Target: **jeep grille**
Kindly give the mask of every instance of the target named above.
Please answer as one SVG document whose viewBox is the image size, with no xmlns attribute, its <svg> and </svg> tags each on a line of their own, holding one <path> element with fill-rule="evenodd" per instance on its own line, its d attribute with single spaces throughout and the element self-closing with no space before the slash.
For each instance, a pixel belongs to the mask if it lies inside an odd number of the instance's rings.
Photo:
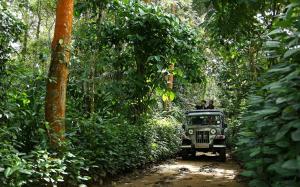
<svg viewBox="0 0 300 187">
<path fill-rule="evenodd" d="M 196 131 L 196 143 L 209 143 L 209 131 Z"/>
</svg>

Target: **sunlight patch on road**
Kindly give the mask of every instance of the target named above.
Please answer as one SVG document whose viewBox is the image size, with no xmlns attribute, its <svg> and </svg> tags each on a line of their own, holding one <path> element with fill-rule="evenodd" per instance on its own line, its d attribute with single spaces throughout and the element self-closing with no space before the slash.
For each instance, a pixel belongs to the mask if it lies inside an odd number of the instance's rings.
<svg viewBox="0 0 300 187">
<path fill-rule="evenodd" d="M 214 175 L 216 177 L 222 177 L 222 178 L 224 177 L 230 179 L 234 179 L 236 176 L 237 171 L 236 170 L 232 170 L 224 169 L 216 168 L 215 171 L 216 172 L 210 173 L 207 174 Z M 205 173 L 204 174 L 205 176 Z"/>
</svg>

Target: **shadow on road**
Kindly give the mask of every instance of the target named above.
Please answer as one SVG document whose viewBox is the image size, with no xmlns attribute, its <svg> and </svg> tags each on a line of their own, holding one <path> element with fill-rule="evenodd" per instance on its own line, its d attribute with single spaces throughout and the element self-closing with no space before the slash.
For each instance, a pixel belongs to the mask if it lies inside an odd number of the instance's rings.
<svg viewBox="0 0 300 187">
<path fill-rule="evenodd" d="M 177 159 L 184 160 L 196 161 L 207 162 L 221 162 L 218 154 L 206 153 L 197 153 L 197 155 L 195 156 L 191 156 L 187 158 L 183 159 L 182 157 L 177 157 Z M 227 156 L 227 160 L 231 160 L 231 158 L 228 154 Z"/>
</svg>

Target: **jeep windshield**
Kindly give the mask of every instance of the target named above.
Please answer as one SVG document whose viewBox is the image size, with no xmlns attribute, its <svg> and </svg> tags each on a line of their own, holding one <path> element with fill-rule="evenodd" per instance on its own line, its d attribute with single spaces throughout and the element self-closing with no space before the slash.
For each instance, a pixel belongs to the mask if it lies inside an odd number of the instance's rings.
<svg viewBox="0 0 300 187">
<path fill-rule="evenodd" d="M 221 116 L 219 115 L 201 115 L 199 116 L 190 116 L 188 121 L 189 121 L 190 126 L 191 125 L 202 125 L 200 126 L 209 125 L 221 125 Z"/>
</svg>

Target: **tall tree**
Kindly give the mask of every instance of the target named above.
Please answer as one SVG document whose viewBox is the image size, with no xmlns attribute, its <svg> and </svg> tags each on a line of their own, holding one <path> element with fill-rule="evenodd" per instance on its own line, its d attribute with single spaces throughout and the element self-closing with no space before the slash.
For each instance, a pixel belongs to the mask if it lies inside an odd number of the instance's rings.
<svg viewBox="0 0 300 187">
<path fill-rule="evenodd" d="M 57 2 L 56 17 L 54 37 L 52 43 L 52 57 L 48 76 L 47 85 L 47 90 L 45 104 L 45 117 L 50 126 L 49 133 L 51 141 L 54 146 L 58 146 L 60 141 L 64 139 L 64 135 L 65 127 L 64 123 L 65 113 L 66 94 L 68 75 L 68 66 L 70 59 L 70 47 L 72 27 L 73 10 L 74 4 L 73 0 L 58 0 Z"/>
<path fill-rule="evenodd" d="M 41 0 L 38 0 L 37 3 L 37 16 L 38 20 L 36 34 L 36 38 L 39 39 L 40 35 L 40 29 L 42 20 L 41 7 Z"/>
<path fill-rule="evenodd" d="M 167 90 L 170 91 L 173 89 L 174 75 L 173 76 L 174 67 L 174 63 L 172 63 L 171 65 L 170 63 L 169 70 L 169 76 L 168 74 L 165 78 L 167 82 Z M 164 108 L 165 110 L 169 109 L 170 105 L 172 99 L 171 99 L 169 95 L 166 100 L 164 102 Z M 171 9 L 172 13 L 175 14 L 176 12 L 176 7 L 175 3 L 173 3 Z M 146 3 L 151 3 L 151 0 L 142 0 Z"/>
<path fill-rule="evenodd" d="M 171 63 L 169 67 L 169 75 L 167 77 L 167 87 L 168 91 L 172 91 L 173 87 L 174 77 L 173 73 L 174 69 L 174 63 Z M 170 106 L 172 100 L 169 96 L 165 102 L 164 103 L 164 109 L 167 110 L 171 107 Z M 173 14 L 176 14 L 176 5 L 174 2 L 171 7 L 171 10 Z"/>
</svg>

